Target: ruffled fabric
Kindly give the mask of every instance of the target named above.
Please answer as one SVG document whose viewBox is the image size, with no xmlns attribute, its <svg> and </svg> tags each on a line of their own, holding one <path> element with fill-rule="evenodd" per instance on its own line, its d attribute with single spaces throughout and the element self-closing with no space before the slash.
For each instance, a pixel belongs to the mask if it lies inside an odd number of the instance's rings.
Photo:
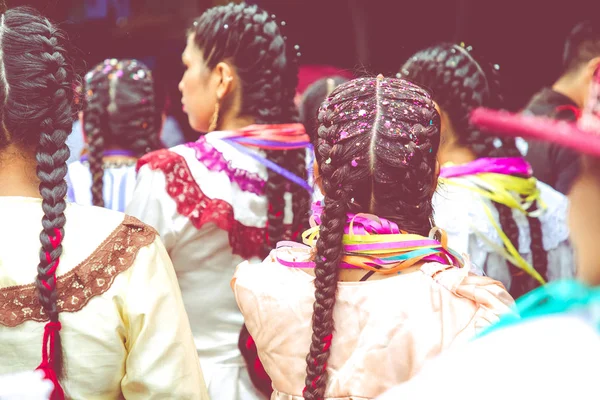
<svg viewBox="0 0 600 400">
<path fill-rule="evenodd" d="M 452 185 L 441 185 L 433 198 L 435 224 L 447 232 L 450 247 L 460 252 L 469 254 L 473 264 L 480 268 L 489 276 L 502 282 L 506 287 L 510 289 L 511 277 L 508 265 L 504 256 L 498 253 L 490 243 L 503 249 L 503 243 L 497 231 L 491 224 L 485 211 L 484 203 L 488 205 L 497 221 L 499 217 L 496 207 L 487 199 L 483 199 L 472 191 Z M 548 257 L 548 280 L 571 278 L 575 273 L 574 255 L 569 240 L 569 230 L 567 220 L 569 203 L 567 198 L 544 183 L 538 182 L 542 198 L 547 207 L 546 211 L 540 218 L 543 235 L 543 245 Z M 527 217 L 513 209 L 513 217 L 519 230 L 519 252 L 527 262 L 532 262 L 530 229 Z"/>
</svg>

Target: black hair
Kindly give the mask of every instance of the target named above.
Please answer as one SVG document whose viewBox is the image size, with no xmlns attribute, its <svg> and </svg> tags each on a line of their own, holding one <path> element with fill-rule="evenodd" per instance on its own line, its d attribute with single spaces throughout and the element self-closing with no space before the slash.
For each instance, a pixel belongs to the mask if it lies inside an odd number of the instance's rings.
<svg viewBox="0 0 600 400">
<path fill-rule="evenodd" d="M 211 8 L 195 21 L 190 31 L 198 48 L 203 51 L 207 68 L 214 69 L 219 62 L 227 62 L 233 65 L 239 77 L 241 88 L 241 104 L 240 115 L 252 117 L 257 124 L 277 124 L 298 122 L 298 112 L 294 102 L 298 76 L 297 56 L 299 48 L 291 45 L 284 35 L 274 16 L 254 5 L 232 4 Z M 310 195 L 305 189 L 288 181 L 284 177 L 269 169 L 265 192 L 268 202 L 267 232 L 262 255 L 266 256 L 285 237 L 296 241 L 307 224 Z M 265 151 L 267 158 L 303 179 L 307 179 L 306 151 L 302 149 L 285 151 Z M 240 338 L 240 349 L 249 367 L 250 377 L 255 385 L 269 397 L 270 382 L 266 382 L 255 369 L 255 354 L 242 344 L 246 332 L 244 326 Z M 292 193 L 293 224 L 290 232 L 286 232 L 284 226 L 285 192 Z M 225 97 L 221 106 L 229 107 L 232 103 Z"/>
<path fill-rule="evenodd" d="M 596 57 L 600 57 L 600 23 L 587 20 L 579 23 L 575 25 L 569 34 L 565 42 L 563 53 L 563 67 L 565 74 L 578 69 L 582 65 Z"/>
<path fill-rule="evenodd" d="M 231 4 L 211 8 L 195 21 L 191 30 L 196 46 L 203 52 L 208 68 L 213 69 L 220 62 L 228 62 L 233 65 L 240 79 L 242 97 L 240 115 L 253 117 L 256 124 L 276 124 L 298 122 L 298 113 L 294 101 L 298 70 L 296 58 L 298 46 L 291 46 L 283 35 L 275 18 L 255 5 L 239 4 Z M 296 184 L 292 184 L 279 174 L 269 169 L 265 193 L 269 202 L 267 232 L 263 255 L 267 255 L 285 235 L 283 220 L 285 203 L 284 198 L 285 192 L 292 192 L 294 221 L 292 229 L 293 239 L 297 238 L 305 225 L 307 220 L 310 197 L 306 190 Z M 284 151 L 266 151 L 267 158 L 303 179 L 307 179 L 306 156 L 305 149 Z M 223 106 L 228 107 L 228 101 L 224 98 Z"/>
<path fill-rule="evenodd" d="M 92 177 L 92 203 L 97 206 L 104 206 L 103 191 L 103 158 L 105 149 L 112 147 L 131 151 L 138 158 L 151 151 L 161 148 L 160 134 L 162 123 L 163 100 L 156 93 L 155 83 L 150 69 L 138 60 L 121 60 L 111 59 L 99 64 L 86 74 L 84 86 L 85 99 L 83 111 L 84 130 L 88 140 L 89 166 Z"/>
<path fill-rule="evenodd" d="M 483 62 L 478 62 L 474 57 L 470 48 L 448 43 L 443 43 L 420 51 L 415 54 L 402 66 L 399 75 L 431 90 L 433 97 L 443 112 L 447 113 L 459 143 L 472 150 L 477 157 L 522 157 L 513 138 L 503 137 L 483 133 L 469 122 L 470 112 L 477 107 L 502 108 L 503 104 L 502 92 L 500 88 L 498 66 Z M 547 276 L 547 255 L 543 249 L 541 226 L 536 218 L 528 218 L 531 232 L 533 265 L 542 276 Z M 508 261 L 511 275 L 510 293 L 516 298 L 537 286 L 537 281 Z M 519 231 L 510 208 L 499 203 L 493 202 L 499 213 L 499 221 L 503 230 L 517 249 L 519 244 Z"/>
<path fill-rule="evenodd" d="M 299 107 L 300 119 L 304 125 L 307 133 L 312 141 L 316 138 L 318 125 L 317 118 L 318 111 L 322 103 L 333 90 L 339 85 L 348 81 L 348 79 L 340 76 L 332 76 L 317 80 L 308 87 L 304 93 Z"/>
<path fill-rule="evenodd" d="M 67 185 L 65 181 L 69 151 L 66 142 L 73 120 L 74 81 L 72 68 L 66 50 L 67 41 L 62 31 L 31 8 L 19 7 L 8 10 L 1 15 L 0 32 L 0 87 L 2 130 L 0 149 L 10 145 L 18 146 L 25 152 L 34 150 L 37 163 L 37 175 L 40 181 L 39 187 L 44 215 L 41 222 L 39 261 L 35 283 L 41 305 L 51 322 L 59 322 L 59 311 L 57 306 L 56 267 L 63 250 L 62 243 L 64 234 Z M 60 338 L 57 331 L 55 342 L 55 353 L 51 365 L 60 379 L 63 359 Z"/>
<path fill-rule="evenodd" d="M 347 213 L 370 213 L 394 221 L 401 229 L 414 234 L 427 235 L 431 229 L 432 201 L 436 179 L 436 157 L 439 144 L 440 118 L 428 93 L 419 87 L 401 79 L 380 78 L 360 78 L 338 86 L 321 106 L 318 116 L 319 126 L 314 145 L 325 197 L 315 258 L 315 299 L 312 323 L 312 337 L 310 351 L 307 357 L 307 372 L 304 399 L 323 399 L 327 382 L 327 363 L 334 326 L 333 316 L 338 278 L 339 265 L 343 251 L 342 241 Z"/>
</svg>

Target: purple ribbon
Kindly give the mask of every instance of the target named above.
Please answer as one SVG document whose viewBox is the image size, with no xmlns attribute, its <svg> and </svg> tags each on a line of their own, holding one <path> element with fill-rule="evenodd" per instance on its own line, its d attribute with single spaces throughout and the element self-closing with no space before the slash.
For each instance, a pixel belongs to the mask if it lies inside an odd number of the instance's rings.
<svg viewBox="0 0 600 400">
<path fill-rule="evenodd" d="M 509 158 L 481 158 L 469 163 L 453 166 L 442 167 L 440 173 L 440 178 L 447 178 L 458 177 L 483 173 L 493 173 L 507 175 L 517 175 L 527 177 L 532 177 L 532 170 L 530 165 L 523 158 L 517 157 L 511 157 Z"/>
<path fill-rule="evenodd" d="M 132 151 L 126 150 L 109 150 L 103 152 L 103 157 L 112 156 L 119 156 L 134 157 L 135 155 Z M 89 156 L 87 155 L 83 155 L 79 160 L 83 162 L 88 160 Z"/>
<path fill-rule="evenodd" d="M 307 190 L 311 195 L 313 191 L 309 184 L 303 179 L 299 177 L 291 172 L 268 159 L 263 157 L 233 140 L 225 139 L 224 140 L 239 151 L 249 156 L 263 165 L 268 168 L 292 182 Z"/>
</svg>

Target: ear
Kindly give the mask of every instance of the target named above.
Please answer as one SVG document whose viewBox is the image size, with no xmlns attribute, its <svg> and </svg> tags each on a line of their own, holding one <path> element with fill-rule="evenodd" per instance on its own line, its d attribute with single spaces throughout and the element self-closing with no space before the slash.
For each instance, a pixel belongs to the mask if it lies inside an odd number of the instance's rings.
<svg viewBox="0 0 600 400">
<path fill-rule="evenodd" d="M 225 62 L 219 62 L 215 68 L 214 71 L 218 80 L 217 89 L 217 98 L 222 99 L 226 96 L 233 91 L 237 83 L 237 75 L 233 67 L 229 64 Z"/>
</svg>

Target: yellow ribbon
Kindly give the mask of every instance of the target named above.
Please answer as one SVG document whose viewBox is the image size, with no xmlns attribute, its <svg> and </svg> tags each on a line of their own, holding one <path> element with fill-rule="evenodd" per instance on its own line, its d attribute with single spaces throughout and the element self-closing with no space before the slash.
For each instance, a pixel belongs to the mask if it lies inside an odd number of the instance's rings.
<svg viewBox="0 0 600 400">
<path fill-rule="evenodd" d="M 546 204 L 542 201 L 536 179 L 532 177 L 526 178 L 494 173 L 481 173 L 481 174 L 450 178 L 440 178 L 440 183 L 465 188 L 497 203 L 502 204 L 512 209 L 516 209 L 528 217 L 537 218 L 547 210 Z M 532 265 L 523 258 L 496 221 L 489 206 L 482 201 L 486 215 L 504 244 L 505 249 L 501 249 L 491 240 L 475 229 L 476 233 L 499 254 L 503 256 L 511 263 L 526 272 L 542 285 L 546 283 L 542 276 L 538 273 Z M 532 205 L 537 202 L 538 209 L 529 212 Z"/>
</svg>

